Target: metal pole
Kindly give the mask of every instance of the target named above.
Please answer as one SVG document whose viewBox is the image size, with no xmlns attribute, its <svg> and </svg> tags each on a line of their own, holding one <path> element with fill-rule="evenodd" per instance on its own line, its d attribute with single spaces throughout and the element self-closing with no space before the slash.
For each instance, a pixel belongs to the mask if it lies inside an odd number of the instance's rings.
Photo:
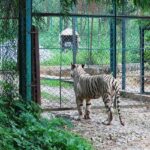
<svg viewBox="0 0 150 150">
<path fill-rule="evenodd" d="M 88 18 L 88 25 L 87 38 L 87 43 L 88 49 L 87 47 L 88 51 L 88 67 L 89 69 L 90 62 L 89 58 L 90 58 L 89 54 L 90 48 L 90 36 L 89 38 L 90 31 L 89 33 L 90 27 L 90 18 L 88 16 L 87 20 Z M 86 2 L 86 14 L 88 11 L 88 2 Z"/>
<path fill-rule="evenodd" d="M 27 100 L 31 100 L 31 36 L 32 20 L 32 0 L 26 0 L 26 98 Z"/>
<path fill-rule="evenodd" d="M 116 0 L 113 0 L 113 4 L 114 18 L 114 36 L 113 41 L 114 45 L 112 46 L 114 46 L 113 53 L 113 75 L 116 79 L 116 64 L 117 66 L 116 57 L 116 47 L 117 49 L 116 44 L 117 44 L 116 41 L 117 40 L 116 37 L 116 23 L 117 19 L 116 16 L 117 16 L 116 12 L 117 14 L 116 9 Z"/>
<path fill-rule="evenodd" d="M 92 40 L 93 36 L 93 32 L 92 29 L 93 31 L 93 26 L 94 18 L 91 18 L 91 25 L 90 38 L 90 52 L 89 57 L 90 55 L 90 65 L 94 64 L 93 63 L 92 56 L 92 42 L 93 38 Z"/>
<path fill-rule="evenodd" d="M 34 26 L 32 26 L 32 100 L 37 103 L 40 104 L 41 104 L 41 95 L 40 80 L 40 68 L 39 53 L 39 42 L 38 29 Z"/>
<path fill-rule="evenodd" d="M 113 25 L 113 21 L 114 20 L 110 19 L 110 67 L 112 74 L 113 72 L 113 51 L 114 45 L 113 47 L 114 43 L 114 41 L 113 43 L 114 39 L 113 41 L 114 37 Z"/>
<path fill-rule="evenodd" d="M 32 5 L 32 0 L 19 0 L 19 49 L 18 53 L 19 57 L 19 92 L 23 99 L 27 101 L 29 101 L 32 99 L 31 94 L 31 32 L 32 16 L 31 18 L 32 9 L 31 11 Z"/>
<path fill-rule="evenodd" d="M 123 18 L 122 23 L 122 90 L 125 90 L 126 86 L 126 23 L 125 25 L 126 21 L 125 18 Z M 122 14 L 124 14 L 124 5 L 123 3 L 122 10 Z"/>
<path fill-rule="evenodd" d="M 75 17 L 75 23 L 76 27 L 75 25 L 75 31 L 79 32 L 78 31 L 78 19 L 79 18 Z M 75 7 L 75 13 L 79 12 L 78 11 L 77 7 Z"/>
<path fill-rule="evenodd" d="M 62 93 L 61 93 L 62 92 L 61 89 L 62 89 L 62 84 L 61 84 L 61 76 L 63 75 L 61 74 L 62 73 L 61 70 L 62 70 L 62 52 L 63 52 L 63 49 L 62 46 L 60 46 L 60 77 L 59 77 L 59 84 L 61 85 L 58 87 L 61 88 L 59 90 L 60 91 L 60 109 L 62 105 Z M 60 34 L 62 32 L 62 17 L 60 17 Z M 60 40 L 61 40 L 61 37 L 60 37 Z M 60 35 L 61 36 L 61 35 Z"/>
<path fill-rule="evenodd" d="M 88 67 L 89 69 L 90 61 L 90 54 L 89 56 L 90 52 L 90 39 L 89 35 L 90 31 L 89 33 L 90 27 L 90 18 L 88 18 L 88 36 L 87 34 L 88 40 Z"/>
<path fill-rule="evenodd" d="M 51 16 L 58 17 L 62 16 L 66 17 L 64 16 L 71 17 L 76 16 L 76 17 L 91 18 L 91 17 L 98 18 L 113 18 L 116 16 L 112 15 L 107 15 L 93 14 L 81 14 L 77 13 L 79 14 L 75 13 L 77 14 L 73 13 L 67 14 L 67 15 L 63 13 L 32 13 L 32 16 L 41 16 L 39 17 Z M 130 15 L 117 15 L 116 18 L 120 19 L 124 18 L 131 19 L 141 19 L 150 20 L 150 16 L 147 16 L 143 15 L 145 16 Z"/>
<path fill-rule="evenodd" d="M 77 48 L 76 41 L 77 43 L 76 39 L 77 41 L 76 34 L 76 17 L 72 17 L 72 27 L 73 31 L 72 29 L 73 34 L 72 32 L 73 36 L 73 64 L 76 64 L 76 60 Z M 76 9 L 74 5 L 73 7 L 73 10 L 76 11 L 75 9 Z"/>
<path fill-rule="evenodd" d="M 101 22 L 99 17 L 98 22 L 98 47 L 100 50 L 101 43 L 100 45 L 101 40 L 100 37 L 101 39 L 100 35 L 101 31 L 100 32 L 101 28 Z"/>
<path fill-rule="evenodd" d="M 144 30 L 141 26 L 140 29 L 140 80 L 141 78 L 140 83 L 140 93 L 143 94 L 144 92 Z"/>
</svg>

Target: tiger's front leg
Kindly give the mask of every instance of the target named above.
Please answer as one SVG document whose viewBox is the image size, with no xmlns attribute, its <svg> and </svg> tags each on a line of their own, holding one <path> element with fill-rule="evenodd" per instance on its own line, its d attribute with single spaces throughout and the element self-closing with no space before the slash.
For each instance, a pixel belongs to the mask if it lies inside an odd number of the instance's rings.
<svg viewBox="0 0 150 150">
<path fill-rule="evenodd" d="M 86 119 L 90 119 L 91 107 L 91 100 L 90 99 L 86 99 L 86 106 L 84 118 Z"/>
<path fill-rule="evenodd" d="M 78 115 L 78 120 L 81 120 L 83 117 L 83 99 L 77 97 L 76 100 L 78 112 L 79 116 Z"/>
</svg>

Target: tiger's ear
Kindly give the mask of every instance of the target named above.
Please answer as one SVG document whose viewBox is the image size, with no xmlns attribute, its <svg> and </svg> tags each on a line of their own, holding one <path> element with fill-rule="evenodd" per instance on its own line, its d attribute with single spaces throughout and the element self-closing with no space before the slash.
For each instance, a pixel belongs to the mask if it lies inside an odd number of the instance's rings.
<svg viewBox="0 0 150 150">
<path fill-rule="evenodd" d="M 84 68 L 85 64 L 80 65 L 83 67 L 81 68 Z"/>
<path fill-rule="evenodd" d="M 71 62 L 71 69 L 74 69 L 76 67 L 74 63 L 73 65 Z"/>
</svg>

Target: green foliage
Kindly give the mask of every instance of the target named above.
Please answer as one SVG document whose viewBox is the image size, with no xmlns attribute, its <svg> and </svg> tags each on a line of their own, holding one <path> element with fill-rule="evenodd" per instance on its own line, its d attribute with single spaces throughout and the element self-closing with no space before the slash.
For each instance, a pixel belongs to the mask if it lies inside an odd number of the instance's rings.
<svg viewBox="0 0 150 150">
<path fill-rule="evenodd" d="M 9 99 L 8 97 L 2 96 L 0 98 L 0 149 L 3 150 L 58 150 L 90 150 L 93 148 L 92 147 L 88 142 L 77 135 L 73 134 L 66 130 L 73 127 L 70 121 L 65 119 L 60 118 L 56 118 L 52 120 L 50 120 L 44 119 L 40 117 L 40 107 L 36 104 L 33 102 L 26 102 L 22 100 L 19 98 Z"/>
<path fill-rule="evenodd" d="M 147 68 L 150 68 L 150 50 L 148 50 L 144 52 L 144 58 L 147 63 Z"/>
<path fill-rule="evenodd" d="M 148 0 L 143 0 L 145 1 L 141 0 L 133 0 L 134 4 L 139 7 L 143 9 L 144 10 L 148 10 L 149 12 L 150 5 L 150 1 Z"/>
<path fill-rule="evenodd" d="M 148 69 L 150 69 L 150 44 L 149 46 L 150 40 L 150 31 L 146 31 L 148 32 L 145 32 L 145 45 L 144 58 L 147 63 L 145 67 Z M 149 25 L 150 25 L 150 24 L 149 23 Z"/>
<path fill-rule="evenodd" d="M 88 32 L 87 24 L 87 20 L 85 19 L 80 20 L 79 18 L 78 23 L 78 30 L 80 37 L 80 41 L 79 47 L 76 58 L 77 59 L 77 63 L 96 64 L 109 64 L 110 62 L 110 45 L 109 24 L 108 20 L 101 20 L 100 35 L 100 42 L 98 39 L 98 35 L 97 37 L 98 31 L 97 32 L 98 27 L 98 20 L 94 20 L 93 29 L 93 35 L 92 46 L 93 50 L 90 51 L 91 48 L 88 48 L 90 44 L 91 43 L 87 40 L 90 40 L 90 35 L 87 33 L 91 31 L 89 30 Z M 45 47 L 49 49 L 49 50 L 52 54 L 51 58 L 41 62 L 41 65 L 47 66 L 52 65 L 50 66 L 57 65 L 70 65 L 70 63 L 72 63 L 73 58 L 73 54 L 71 50 L 67 50 L 66 54 L 63 52 L 61 58 L 60 48 L 60 44 L 58 40 L 59 34 L 57 28 L 58 30 L 57 24 L 59 24 L 58 20 L 54 18 L 53 23 L 53 30 L 49 30 L 48 32 L 42 31 L 41 30 L 40 38 L 40 42 L 41 46 L 45 48 Z M 138 63 L 140 59 L 139 50 L 140 44 L 139 46 L 140 41 L 139 34 L 139 22 L 134 20 L 129 20 L 131 21 L 126 21 L 126 51 L 127 49 L 126 58 L 128 63 Z M 121 27 L 120 23 L 117 27 L 117 63 L 121 63 L 121 51 L 122 47 L 121 34 Z M 82 26 L 84 26 L 84 30 L 81 26 L 81 20 L 82 22 Z M 52 48 L 55 47 L 55 49 Z M 91 25 L 91 20 L 90 23 Z M 88 49 L 83 49 L 86 48 Z"/>
<path fill-rule="evenodd" d="M 0 33 L 0 42 L 5 42 L 5 41 L 13 39 L 17 37 L 17 30 L 18 20 L 16 19 L 6 19 L 7 18 L 11 18 L 18 17 L 18 5 L 19 1 L 17 0 L 1 0 L 0 3 L 0 31 L 1 35 Z M 4 18 L 5 18 L 5 19 L 1 19 Z"/>
<path fill-rule="evenodd" d="M 62 0 L 64 1 L 60 1 L 61 7 L 62 8 L 61 11 L 62 12 L 67 15 L 70 11 L 70 10 L 72 7 L 72 6 L 77 4 L 77 0 Z"/>
<path fill-rule="evenodd" d="M 83 147 L 83 150 L 91 150 L 93 149 L 89 142 L 74 134 L 67 130 L 69 130 L 73 127 L 71 122 L 68 120 L 60 118 L 56 118 L 52 120 L 48 120 L 41 117 L 41 110 L 39 106 L 35 103 L 31 101 L 24 101 L 20 98 L 16 92 L 18 90 L 13 90 L 12 88 L 16 89 L 13 84 L 5 82 L 0 83 L 2 84 L 3 88 L 6 93 L 0 96 L 0 150 L 56 150 L 70 150 L 74 149 L 76 150 L 80 150 L 80 147 Z"/>
<path fill-rule="evenodd" d="M 83 64 L 87 63 L 86 64 L 92 63 L 90 64 L 109 64 L 109 51 L 107 50 L 100 50 L 98 51 L 94 50 L 91 52 L 91 56 L 90 57 L 90 52 L 87 50 L 81 50 L 77 52 L 77 57 L 76 55 L 77 61 L 77 63 Z M 72 52 L 71 50 L 67 52 L 62 54 L 61 60 L 60 58 L 60 54 L 61 56 L 60 52 L 56 51 L 57 52 L 53 51 L 52 50 L 53 54 L 53 57 L 48 60 L 43 61 L 41 64 L 41 65 L 46 66 L 60 65 L 60 63 L 63 65 L 70 65 L 72 63 L 73 55 L 72 57 Z"/>
<path fill-rule="evenodd" d="M 17 71 L 17 66 L 15 61 L 13 60 L 8 60 L 10 61 L 6 60 L 8 61 L 3 61 L 2 66 L 3 70 L 6 70 L 11 71 L 9 70 Z"/>
<path fill-rule="evenodd" d="M 74 127 L 72 123 L 67 119 L 60 118 L 56 118 L 52 120 L 51 121 L 49 124 L 50 126 L 55 127 L 60 129 L 60 128 L 64 129 L 65 128 L 70 128 L 70 129 Z"/>
<path fill-rule="evenodd" d="M 139 63 L 140 62 L 140 58 L 139 51 L 137 48 L 137 50 L 133 50 L 133 51 L 130 50 L 126 52 L 126 59 L 127 63 Z"/>
</svg>

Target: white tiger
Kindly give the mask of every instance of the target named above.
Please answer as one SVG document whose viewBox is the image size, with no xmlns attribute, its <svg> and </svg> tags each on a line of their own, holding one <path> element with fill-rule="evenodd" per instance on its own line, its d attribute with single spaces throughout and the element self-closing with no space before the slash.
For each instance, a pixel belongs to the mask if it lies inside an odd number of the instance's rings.
<svg viewBox="0 0 150 150">
<path fill-rule="evenodd" d="M 103 122 L 103 124 L 108 125 L 110 125 L 113 118 L 112 111 L 113 113 L 113 104 L 115 108 L 117 107 L 118 112 L 121 125 L 124 125 L 124 122 L 121 115 L 120 110 L 119 102 L 121 101 L 119 100 L 120 94 L 120 90 L 119 85 L 117 81 L 113 76 L 107 75 L 102 75 L 104 76 L 98 75 L 94 75 L 92 76 L 85 72 L 84 69 L 84 65 L 75 64 L 71 64 L 71 75 L 74 81 L 74 89 L 76 97 L 76 101 L 80 120 L 83 115 L 83 104 L 84 98 L 86 101 L 86 106 L 84 118 L 86 119 L 90 119 L 90 113 L 91 99 L 96 99 L 100 97 L 102 97 L 103 101 L 108 112 L 108 118 L 107 120 Z"/>
</svg>

